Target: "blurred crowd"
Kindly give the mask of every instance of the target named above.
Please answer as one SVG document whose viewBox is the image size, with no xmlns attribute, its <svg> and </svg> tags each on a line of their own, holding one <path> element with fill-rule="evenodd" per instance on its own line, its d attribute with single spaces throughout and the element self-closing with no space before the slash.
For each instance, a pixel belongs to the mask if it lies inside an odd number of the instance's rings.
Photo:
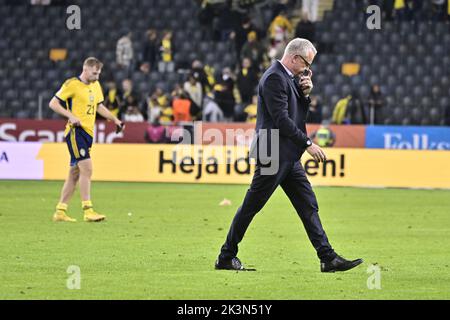
<svg viewBox="0 0 450 320">
<path fill-rule="evenodd" d="M 198 59 L 193 61 L 189 67 L 183 69 L 183 80 L 170 88 L 156 87 L 152 93 L 138 92 L 130 78 L 124 80 L 119 85 L 110 80 L 106 86 L 106 106 L 124 121 L 159 123 L 170 123 L 197 120 L 217 122 L 245 121 L 256 122 L 257 103 L 256 92 L 258 82 L 261 75 L 268 66 L 281 56 L 287 42 L 294 37 L 306 38 L 315 43 L 316 39 L 316 23 L 319 0 L 304 1 L 280 0 L 272 4 L 270 24 L 265 28 L 258 15 L 250 10 L 246 12 L 233 10 L 232 1 L 218 0 L 203 0 L 198 2 L 201 9 L 197 17 L 206 38 L 230 44 L 237 62 L 218 70 Z M 137 70 L 145 74 L 155 71 L 162 73 L 180 72 L 181 67 L 176 65 L 177 45 L 171 30 L 163 30 L 149 29 L 146 34 L 142 52 L 136 53 L 133 49 L 133 33 L 127 30 L 117 42 L 116 51 L 116 64 L 130 75 Z M 334 107 L 331 121 L 337 124 L 380 124 L 384 99 L 379 85 L 373 85 L 370 96 L 360 97 L 356 90 L 344 96 Z M 415 0 L 355 0 L 354 5 L 364 8 L 372 4 L 380 5 L 384 18 L 402 20 L 415 19 L 421 8 L 421 1 Z M 433 18 L 437 20 L 448 19 L 448 2 L 444 0 L 433 0 Z M 310 123 L 319 123 L 323 122 L 320 97 L 313 96 L 309 118 Z M 293 23 L 293 13 L 300 15 L 297 24 Z"/>
<path fill-rule="evenodd" d="M 232 1 L 218 0 L 204 0 L 198 2 L 201 9 L 197 17 L 207 38 L 219 42 L 227 42 L 233 47 L 237 63 L 229 65 L 221 70 L 217 70 L 199 60 L 194 60 L 185 76 L 185 80 L 168 91 L 158 87 L 148 95 L 136 91 L 130 78 L 125 80 L 118 87 L 112 81 L 107 84 L 107 106 L 124 121 L 173 122 L 198 120 L 218 122 L 244 121 L 255 122 L 257 109 L 256 89 L 260 76 L 268 66 L 281 56 L 287 42 L 294 37 L 306 38 L 315 43 L 316 39 L 316 23 L 319 0 L 303 1 L 278 0 L 272 7 L 270 23 L 266 29 L 259 16 L 251 11 L 244 12 L 233 10 Z M 135 70 L 145 73 L 155 70 L 161 73 L 178 71 L 174 58 L 177 53 L 177 47 L 171 30 L 160 31 L 151 28 L 147 32 L 143 51 L 137 55 L 133 50 L 132 32 L 127 32 L 118 40 L 116 54 L 118 65 L 131 73 Z M 332 118 L 326 120 L 338 124 L 381 124 L 384 99 L 379 85 L 374 85 L 368 97 L 360 97 L 357 90 L 344 96 L 334 107 Z M 365 8 L 369 5 L 379 5 L 384 18 L 400 20 L 416 19 L 421 9 L 421 0 L 355 0 L 353 5 Z M 448 2 L 444 0 L 433 0 L 432 19 L 441 20 L 448 18 Z M 313 96 L 309 118 L 310 123 L 319 123 L 323 122 L 320 97 Z M 300 18 L 294 26 L 293 19 L 294 12 L 300 13 Z"/>
<path fill-rule="evenodd" d="M 251 17 L 251 11 L 243 12 L 233 10 L 232 1 L 203 0 L 199 2 L 200 10 L 197 18 L 201 25 L 206 38 L 218 42 L 226 42 L 234 51 L 235 63 L 218 70 L 197 59 L 193 61 L 187 71 L 176 65 L 177 46 L 171 30 L 162 30 L 151 29 L 147 31 L 142 52 L 134 52 L 132 31 L 125 31 L 122 37 L 116 43 L 116 64 L 130 76 L 117 85 L 114 81 L 107 82 L 105 95 L 107 107 L 124 121 L 144 121 L 165 123 L 198 120 L 217 122 L 226 122 L 237 121 L 256 122 L 257 101 L 256 90 L 260 76 L 271 63 L 280 57 L 287 42 L 294 37 L 303 37 L 314 41 L 314 24 L 308 17 L 310 11 L 316 18 L 318 1 L 299 1 L 279 0 L 272 5 L 271 21 L 267 29 L 263 29 L 264 24 L 255 17 Z M 137 91 L 130 77 L 136 69 L 145 74 L 155 71 L 161 73 L 182 72 L 184 80 L 168 90 L 158 86 L 149 94 Z M 288 13 L 300 7 L 305 5 L 300 23 L 294 26 Z"/>
</svg>

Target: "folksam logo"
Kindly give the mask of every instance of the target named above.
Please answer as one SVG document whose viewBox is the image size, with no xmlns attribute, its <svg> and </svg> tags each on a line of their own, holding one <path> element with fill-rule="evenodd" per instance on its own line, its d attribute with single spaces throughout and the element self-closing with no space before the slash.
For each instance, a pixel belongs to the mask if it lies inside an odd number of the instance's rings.
<svg viewBox="0 0 450 320">
<path fill-rule="evenodd" d="M 427 150 L 450 150 L 450 127 L 408 127 L 386 126 L 368 126 L 366 130 L 366 148 L 400 149 Z"/>
</svg>

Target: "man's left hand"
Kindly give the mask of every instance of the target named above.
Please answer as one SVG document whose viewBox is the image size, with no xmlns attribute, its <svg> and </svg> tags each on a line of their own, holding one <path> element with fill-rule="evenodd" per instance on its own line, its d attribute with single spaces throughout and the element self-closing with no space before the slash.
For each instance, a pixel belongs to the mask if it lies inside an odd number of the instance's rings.
<svg viewBox="0 0 450 320">
<path fill-rule="evenodd" d="M 302 76 L 300 79 L 300 87 L 302 91 L 305 96 L 309 96 L 313 88 L 313 82 L 312 84 L 311 76 Z"/>
</svg>

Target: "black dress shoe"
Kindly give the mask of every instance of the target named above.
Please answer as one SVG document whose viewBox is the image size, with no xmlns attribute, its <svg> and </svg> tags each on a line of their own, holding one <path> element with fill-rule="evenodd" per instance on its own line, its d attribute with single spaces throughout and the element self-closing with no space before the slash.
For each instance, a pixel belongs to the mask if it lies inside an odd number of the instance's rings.
<svg viewBox="0 0 450 320">
<path fill-rule="evenodd" d="M 363 261 L 362 259 L 358 259 L 351 261 L 345 259 L 342 257 L 338 256 L 329 262 L 321 262 L 321 272 L 329 272 L 344 271 L 349 270 L 361 264 Z"/>
<path fill-rule="evenodd" d="M 218 258 L 215 263 L 215 269 L 220 270 L 245 270 L 245 269 L 240 260 L 236 257 L 235 257 L 230 260 L 220 261 Z"/>
</svg>

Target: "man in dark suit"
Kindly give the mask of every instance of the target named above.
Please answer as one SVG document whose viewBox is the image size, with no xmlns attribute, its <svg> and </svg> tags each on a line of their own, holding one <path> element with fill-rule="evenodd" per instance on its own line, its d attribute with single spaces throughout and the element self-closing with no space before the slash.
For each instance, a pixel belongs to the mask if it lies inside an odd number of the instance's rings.
<svg viewBox="0 0 450 320">
<path fill-rule="evenodd" d="M 314 247 L 321 262 L 321 272 L 346 271 L 362 263 L 361 259 L 350 261 L 343 258 L 336 254 L 329 242 L 318 215 L 318 205 L 315 195 L 299 160 L 305 150 L 318 162 L 324 162 L 326 158 L 325 152 L 308 138 L 306 130 L 306 122 L 310 101 L 309 95 L 313 87 L 310 68 L 317 51 L 309 40 L 296 38 L 287 45 L 282 60 L 276 62 L 263 74 L 258 87 L 258 105 L 256 129 L 256 136 L 252 144 L 251 153 L 252 157 L 256 158 L 256 168 L 250 188 L 247 192 L 242 205 L 238 210 L 233 220 L 226 239 L 215 265 L 215 269 L 240 270 L 246 270 L 237 256 L 238 247 L 252 219 L 263 207 L 279 184 L 291 201 L 304 225 L 309 238 Z"/>
</svg>

